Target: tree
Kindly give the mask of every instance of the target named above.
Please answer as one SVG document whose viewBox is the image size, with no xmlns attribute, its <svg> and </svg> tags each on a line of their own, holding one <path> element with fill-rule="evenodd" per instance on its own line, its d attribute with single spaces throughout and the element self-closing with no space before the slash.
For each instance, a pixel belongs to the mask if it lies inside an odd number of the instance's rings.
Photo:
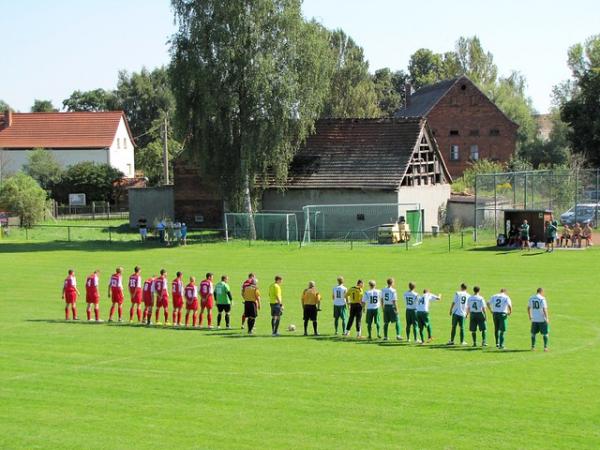
<svg viewBox="0 0 600 450">
<path fill-rule="evenodd" d="M 160 67 L 150 71 L 144 68 L 139 72 L 128 73 L 124 71 L 119 72 L 117 88 L 114 92 L 115 98 L 115 107 L 124 111 L 129 123 L 131 131 L 136 138 L 136 142 L 139 147 L 144 147 L 157 138 L 164 122 L 164 116 L 173 116 L 175 108 L 175 100 L 170 84 L 169 73 L 165 67 Z"/>
<path fill-rule="evenodd" d="M 4 101 L 5 100 L 0 99 L 0 113 L 2 113 L 6 111 L 11 109 L 9 104 Z"/>
<path fill-rule="evenodd" d="M 474 82 L 479 85 L 483 86 L 495 83 L 498 75 L 498 69 L 493 60 L 493 54 L 484 50 L 478 37 L 474 36 L 472 37 L 460 37 L 456 43 L 455 48 L 456 60 L 459 64 L 455 69 L 466 75 Z"/>
<path fill-rule="evenodd" d="M 58 112 L 58 109 L 55 108 L 51 100 L 43 100 L 35 99 L 34 102 L 33 106 L 31 108 L 31 112 L 33 113 L 54 112 Z"/>
<path fill-rule="evenodd" d="M 280 183 L 286 179 L 288 167 L 299 146 L 313 129 L 328 91 L 333 65 L 326 33 L 320 25 L 303 21 L 300 0 L 264 0 L 223 2 L 219 0 L 172 0 L 178 29 L 172 40 L 171 78 L 177 105 L 177 123 L 186 140 L 186 151 L 203 163 L 199 166 L 216 179 L 216 185 L 221 186 L 231 208 L 251 213 L 253 201 L 258 197 L 260 180 L 270 176 Z"/>
<path fill-rule="evenodd" d="M 455 53 L 449 52 L 442 54 L 435 53 L 428 49 L 422 48 L 412 54 L 409 61 L 408 68 L 410 83 L 415 89 L 419 89 L 424 86 L 436 83 L 443 80 L 453 78 L 459 76 L 462 72 Z"/>
<path fill-rule="evenodd" d="M 117 105 L 117 99 L 113 91 L 107 91 L 102 88 L 88 91 L 83 91 L 77 90 L 72 93 L 71 96 L 63 101 L 63 108 L 68 111 L 72 112 L 79 111 L 89 111 L 93 112 L 114 110 L 119 109 Z"/>
<path fill-rule="evenodd" d="M 44 149 L 38 148 L 30 152 L 27 157 L 28 161 L 26 165 L 23 168 L 25 173 L 33 178 L 39 183 L 42 188 L 48 192 L 52 189 L 53 185 L 59 182 L 63 171 L 52 153 Z"/>
<path fill-rule="evenodd" d="M 393 116 L 395 112 L 405 101 L 405 96 L 404 87 L 408 80 L 408 75 L 403 71 L 392 72 L 389 68 L 384 68 L 376 71 L 373 77 L 373 81 L 379 109 L 383 116 Z"/>
<path fill-rule="evenodd" d="M 568 56 L 568 64 L 572 72 L 573 82 L 569 95 L 563 96 L 564 102 L 560 107 L 561 119 L 569 125 L 568 139 L 574 152 L 584 155 L 589 163 L 596 165 L 600 165 L 600 35 L 594 35 L 587 39 L 584 44 L 576 44 L 569 49 Z"/>
<path fill-rule="evenodd" d="M 323 109 L 323 117 L 345 118 L 350 117 L 354 118 L 377 117 L 381 115 L 377 103 L 378 99 L 373 81 L 368 70 L 368 63 L 365 59 L 363 49 L 355 43 L 353 39 L 339 29 L 330 33 L 329 39 L 332 53 L 336 62 L 335 69 L 330 85 L 330 90 Z"/>
<path fill-rule="evenodd" d="M 113 182 L 121 178 L 125 175 L 120 171 L 107 164 L 100 164 L 92 162 L 82 162 L 69 167 L 64 173 L 60 181 L 54 185 L 53 190 L 54 199 L 63 203 L 67 203 L 69 193 L 85 193 L 88 201 L 111 201 L 113 192 Z"/>
<path fill-rule="evenodd" d="M 159 185 L 164 183 L 163 156 L 163 139 L 156 139 L 143 148 L 137 150 L 135 154 L 135 166 L 141 170 L 148 179 L 148 185 Z M 177 155 L 181 152 L 181 145 L 176 140 L 169 138 L 167 143 L 169 152 L 169 172 L 173 174 L 173 161 Z"/>
<path fill-rule="evenodd" d="M 21 222 L 21 226 L 29 227 L 42 220 L 47 209 L 47 194 L 38 184 L 33 178 L 21 172 L 19 172 L 7 180 L 0 189 L 0 208 L 16 213 L 19 217 Z"/>
</svg>

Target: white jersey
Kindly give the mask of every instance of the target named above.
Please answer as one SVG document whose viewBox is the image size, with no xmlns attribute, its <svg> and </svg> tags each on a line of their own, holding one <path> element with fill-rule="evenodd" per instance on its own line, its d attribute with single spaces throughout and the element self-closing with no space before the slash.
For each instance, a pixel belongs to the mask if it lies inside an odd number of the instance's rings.
<svg viewBox="0 0 600 450">
<path fill-rule="evenodd" d="M 468 302 L 468 307 L 470 312 L 473 313 L 481 313 L 485 311 L 486 309 L 486 304 L 485 299 L 481 296 L 477 294 L 478 295 L 473 295 L 469 297 Z"/>
<path fill-rule="evenodd" d="M 511 300 L 509 296 L 503 293 L 499 293 L 491 297 L 489 302 L 492 312 L 497 313 L 508 313 L 509 306 L 512 309 L 512 304 Z"/>
<path fill-rule="evenodd" d="M 406 309 L 411 310 L 416 310 L 417 303 L 418 299 L 418 293 L 417 293 L 413 291 L 406 291 L 403 296 L 405 303 Z"/>
<path fill-rule="evenodd" d="M 531 318 L 532 322 L 545 322 L 546 320 L 543 310 L 547 308 L 547 303 L 545 298 L 541 294 L 537 294 L 529 298 L 528 306 L 531 311 Z"/>
<path fill-rule="evenodd" d="M 367 310 L 371 310 L 378 309 L 380 305 L 382 295 L 380 290 L 372 289 L 365 292 L 362 299 L 362 303 L 365 303 Z"/>
<path fill-rule="evenodd" d="M 429 312 L 429 306 L 431 301 L 436 301 L 440 299 L 441 298 L 431 293 L 426 293 L 421 296 L 419 296 L 416 309 L 419 312 Z"/>
<path fill-rule="evenodd" d="M 333 304 L 336 306 L 344 306 L 346 305 L 346 301 L 347 289 L 344 285 L 339 285 L 333 288 Z"/>
<path fill-rule="evenodd" d="M 382 289 L 381 294 L 382 294 L 383 304 L 386 305 L 392 306 L 396 304 L 397 298 L 397 292 L 394 288 L 390 287 L 385 287 L 387 288 Z"/>
<path fill-rule="evenodd" d="M 466 315 L 467 301 L 470 295 L 465 291 L 457 291 L 454 296 L 452 312 L 453 314 L 458 316 L 465 317 Z"/>
</svg>

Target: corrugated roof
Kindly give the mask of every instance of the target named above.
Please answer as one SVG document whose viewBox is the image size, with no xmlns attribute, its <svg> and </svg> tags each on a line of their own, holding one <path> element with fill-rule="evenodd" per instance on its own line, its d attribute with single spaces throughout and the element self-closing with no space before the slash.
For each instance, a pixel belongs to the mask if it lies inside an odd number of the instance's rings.
<svg viewBox="0 0 600 450">
<path fill-rule="evenodd" d="M 368 190 L 373 189 L 381 190 L 398 189 L 426 121 L 416 118 L 382 118 L 380 119 L 325 119 L 317 122 L 315 133 L 309 137 L 294 158 L 290 167 L 286 188 L 356 188 Z"/>
<path fill-rule="evenodd" d="M 447 80 L 444 80 L 434 84 L 425 86 L 412 94 L 410 98 L 410 105 L 407 107 L 399 109 L 396 114 L 399 117 L 425 117 L 431 110 L 446 94 L 461 77 Z"/>
<path fill-rule="evenodd" d="M 12 123 L 8 128 L 5 119 L 0 126 L 0 148 L 24 149 L 31 148 L 74 149 L 95 148 L 106 148 L 112 145 L 121 118 L 123 118 L 127 127 L 127 121 L 122 111 L 111 111 L 109 112 L 22 113 L 12 113 Z M 131 141 L 133 140 L 128 129 Z"/>
</svg>

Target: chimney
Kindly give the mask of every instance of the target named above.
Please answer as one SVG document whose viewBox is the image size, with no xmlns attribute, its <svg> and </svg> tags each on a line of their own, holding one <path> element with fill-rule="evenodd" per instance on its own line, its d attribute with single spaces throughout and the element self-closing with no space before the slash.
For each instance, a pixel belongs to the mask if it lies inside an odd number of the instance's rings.
<svg viewBox="0 0 600 450">
<path fill-rule="evenodd" d="M 12 116 L 12 111 L 9 107 L 4 113 L 4 128 L 7 128 L 11 126 L 12 124 L 13 117 Z"/>
<path fill-rule="evenodd" d="M 405 108 L 406 108 L 410 107 L 411 101 L 411 96 L 413 92 L 412 86 L 411 83 L 405 83 L 404 87 L 405 95 Z"/>
</svg>

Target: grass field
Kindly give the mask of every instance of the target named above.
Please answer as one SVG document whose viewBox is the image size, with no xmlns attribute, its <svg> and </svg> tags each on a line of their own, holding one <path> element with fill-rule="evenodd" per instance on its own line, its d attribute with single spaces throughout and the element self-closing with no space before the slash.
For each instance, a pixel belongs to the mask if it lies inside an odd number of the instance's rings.
<svg viewBox="0 0 600 450">
<path fill-rule="evenodd" d="M 191 245 L 185 248 L 144 248 L 137 244 L 22 242 L 0 241 L 1 285 L 0 360 L 0 448 L 429 448 L 600 448 L 600 324 L 597 293 L 600 250 L 519 253 L 480 249 L 448 252 L 443 243 L 431 241 L 409 251 L 379 246 L 341 247 L 249 246 L 238 244 Z M 321 338 L 303 337 L 297 331 L 272 339 L 266 307 L 257 320 L 257 337 L 246 337 L 239 328 L 241 304 L 234 304 L 233 331 L 182 330 L 106 324 L 64 323 L 60 291 L 67 267 L 76 268 L 81 289 L 87 272 L 100 267 L 102 292 L 101 313 L 106 318 L 109 304 L 103 295 L 108 277 L 116 265 L 126 266 L 126 276 L 135 264 L 141 264 L 145 276 L 165 266 L 171 279 L 176 270 L 200 276 L 207 271 L 229 274 L 235 295 L 247 272 L 255 270 L 264 292 L 275 273 L 283 274 L 284 324 L 301 326 L 300 293 L 309 279 L 315 280 L 326 298 L 320 320 Z M 401 292 L 409 279 L 444 295 L 443 301 L 431 306 L 435 344 L 419 347 L 402 343 L 344 339 L 332 336 L 330 289 L 340 273 L 351 283 L 357 278 L 383 280 L 394 275 Z M 504 352 L 489 348 L 444 347 L 449 335 L 448 305 L 458 283 L 480 284 L 485 297 L 506 285 L 515 305 Z M 551 352 L 530 352 L 526 301 L 539 285 L 545 287 L 551 316 Z M 85 302 L 79 302 L 80 317 L 85 318 Z"/>
</svg>

